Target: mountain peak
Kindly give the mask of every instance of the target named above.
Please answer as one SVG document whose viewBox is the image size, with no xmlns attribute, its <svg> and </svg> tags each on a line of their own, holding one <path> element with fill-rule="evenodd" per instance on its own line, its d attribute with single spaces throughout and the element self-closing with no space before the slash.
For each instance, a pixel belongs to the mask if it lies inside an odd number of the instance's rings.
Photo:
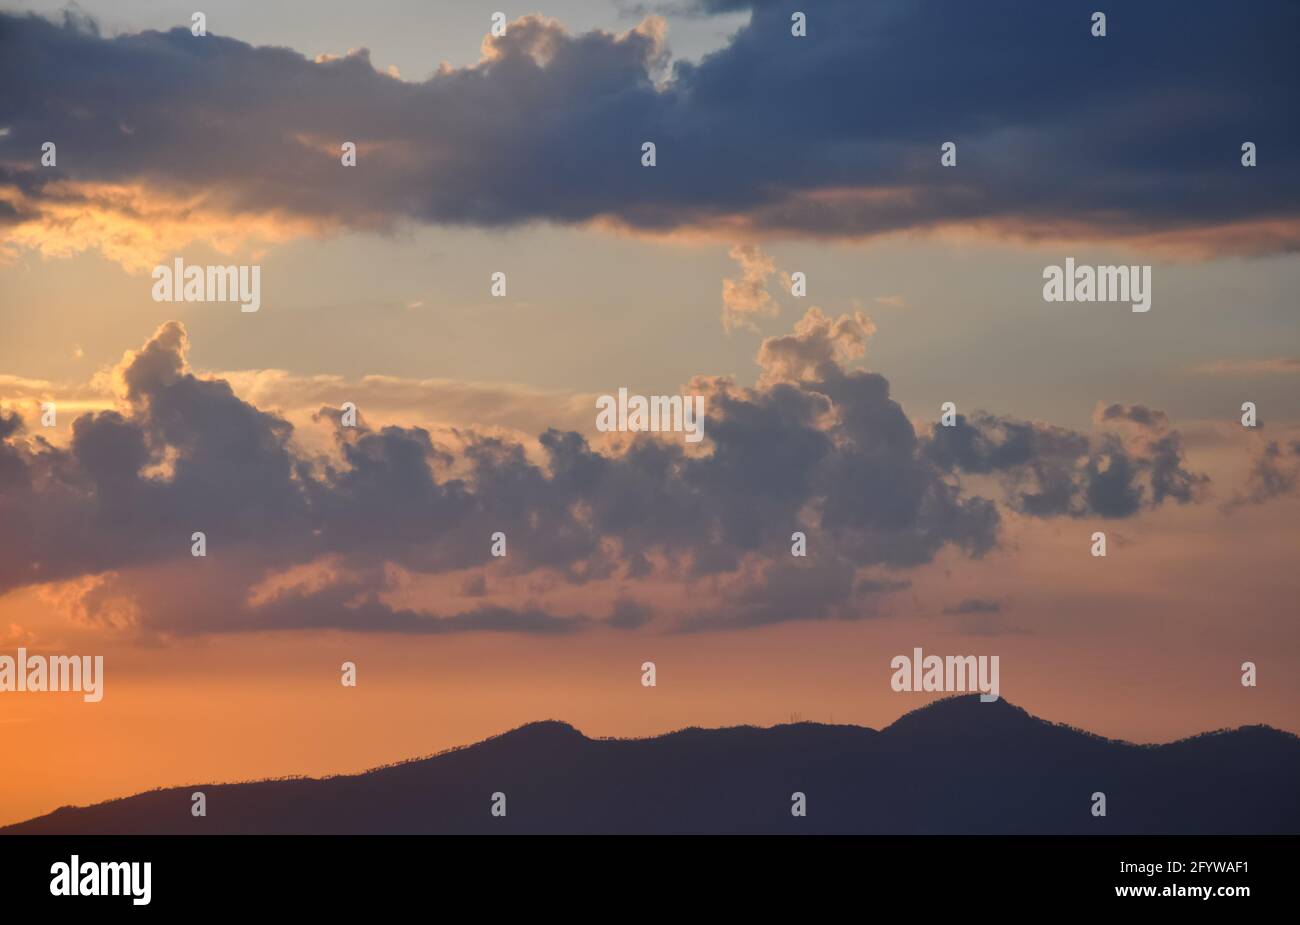
<svg viewBox="0 0 1300 925">
<path fill-rule="evenodd" d="M 574 726 L 564 721 L 550 719 L 530 722 L 483 741 L 506 740 L 518 742 L 574 741 L 580 740 L 584 741 L 588 738 Z"/>
<path fill-rule="evenodd" d="M 920 735 L 941 740 L 949 740 L 973 737 L 986 737 L 992 734 L 1020 733 L 1038 727 L 1046 728 L 1052 725 L 1001 698 L 992 702 L 981 702 L 979 694 L 960 694 L 939 699 L 907 713 L 881 731 L 886 734 L 911 736 Z"/>
</svg>

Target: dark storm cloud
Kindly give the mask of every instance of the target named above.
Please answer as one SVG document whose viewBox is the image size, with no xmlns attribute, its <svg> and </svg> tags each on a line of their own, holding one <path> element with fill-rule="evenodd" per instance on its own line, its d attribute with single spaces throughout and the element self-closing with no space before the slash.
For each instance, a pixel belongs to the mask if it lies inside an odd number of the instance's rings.
<svg viewBox="0 0 1300 925">
<path fill-rule="evenodd" d="M 0 15 L 0 121 L 5 211 L 38 221 L 45 203 L 88 195 L 52 180 L 139 182 L 163 194 L 204 191 L 215 208 L 320 219 L 323 224 L 375 229 L 399 220 L 492 226 L 542 219 L 567 224 L 604 216 L 639 229 L 669 230 L 737 216 L 750 228 L 820 235 L 859 235 L 972 221 L 1014 232 L 1052 228 L 1086 236 L 1209 231 L 1234 223 L 1268 220 L 1271 229 L 1235 230 L 1231 245 L 1247 250 L 1294 249 L 1300 201 L 1300 139 L 1293 115 L 1300 106 L 1300 7 L 1290 0 L 1246 4 L 1150 2 L 1109 11 L 1109 34 L 1101 40 L 1088 34 L 1094 3 L 1005 0 L 977 4 L 927 0 L 829 0 L 811 7 L 808 38 L 791 38 L 788 4 L 723 2 L 700 4 L 702 12 L 753 8 L 751 20 L 721 49 L 697 62 L 677 62 L 663 84 L 654 83 L 665 52 L 652 25 L 626 34 L 568 34 L 560 24 L 534 18 L 516 21 L 480 66 L 441 72 L 414 84 L 375 71 L 365 52 L 317 64 L 285 48 L 255 47 L 217 34 L 195 39 L 187 29 L 103 37 L 77 20 L 58 25 L 33 16 Z M 59 143 L 58 169 L 36 167 L 42 141 Z M 360 145 L 359 167 L 343 170 L 338 161 L 343 140 Z M 939 144 L 958 142 L 958 168 L 939 167 Z M 640 167 L 640 144 L 649 139 L 658 145 L 658 167 Z M 1259 168 L 1240 167 L 1240 144 L 1259 145 Z"/>
</svg>

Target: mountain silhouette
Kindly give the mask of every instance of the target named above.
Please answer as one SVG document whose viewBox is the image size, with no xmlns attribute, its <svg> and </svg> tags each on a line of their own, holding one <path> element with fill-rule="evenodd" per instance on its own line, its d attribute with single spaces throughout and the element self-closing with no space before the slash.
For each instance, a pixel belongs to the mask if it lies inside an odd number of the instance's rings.
<svg viewBox="0 0 1300 925">
<path fill-rule="evenodd" d="M 648 739 L 591 739 L 562 721 L 535 722 L 477 744 L 355 775 L 168 788 L 82 808 L 68 807 L 0 830 L 2 834 L 459 833 L 1247 834 L 1300 832 L 1300 737 L 1262 725 L 1209 733 L 1163 745 L 1133 745 L 1038 719 L 1004 701 L 981 703 L 975 695 L 947 698 L 910 712 L 883 730 L 806 722 L 773 727 L 691 728 Z M 207 817 L 191 816 L 191 793 L 206 793 Z M 791 815 L 793 792 L 806 794 L 807 816 Z M 490 811 L 496 791 L 506 794 L 506 816 L 494 817 Z M 1105 793 L 1107 816 L 1092 815 L 1094 792 Z"/>
</svg>

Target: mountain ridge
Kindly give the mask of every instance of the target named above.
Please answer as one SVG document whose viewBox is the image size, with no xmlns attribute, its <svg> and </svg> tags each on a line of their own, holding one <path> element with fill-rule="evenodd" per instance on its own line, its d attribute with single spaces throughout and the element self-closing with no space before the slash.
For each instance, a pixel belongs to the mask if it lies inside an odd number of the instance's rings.
<svg viewBox="0 0 1300 925">
<path fill-rule="evenodd" d="M 1044 720 L 1004 701 L 982 704 L 976 694 L 943 698 L 910 711 L 883 728 L 804 722 L 772 726 L 690 727 L 646 738 L 591 738 L 559 719 L 535 721 L 473 743 L 355 773 L 161 788 L 82 807 L 65 807 L 0 829 L 0 834 L 334 833 L 643 832 L 1133 833 L 1300 832 L 1296 782 L 1300 777 L 1300 736 L 1261 724 L 1216 730 L 1161 744 L 1134 744 Z M 207 797 L 208 816 L 190 816 L 190 794 L 201 789 Z M 1094 792 L 1107 793 L 1108 816 L 1090 815 Z M 507 816 L 490 815 L 491 794 L 507 794 Z M 791 816 L 792 793 L 805 793 L 808 816 Z"/>
</svg>

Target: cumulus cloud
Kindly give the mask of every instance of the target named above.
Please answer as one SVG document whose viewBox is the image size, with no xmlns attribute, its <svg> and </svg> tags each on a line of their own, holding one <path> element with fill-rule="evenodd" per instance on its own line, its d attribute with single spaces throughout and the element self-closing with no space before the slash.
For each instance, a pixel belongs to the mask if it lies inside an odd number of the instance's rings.
<svg viewBox="0 0 1300 925">
<path fill-rule="evenodd" d="M 545 429 L 531 449 L 512 437 L 464 428 L 448 443 L 418 425 L 342 426 L 336 408 L 322 408 L 319 423 L 332 429 L 333 453 L 302 450 L 289 420 L 238 395 L 227 380 L 191 370 L 184 325 L 170 321 L 105 376 L 116 404 L 74 417 L 65 446 L 26 432 L 18 414 L 0 413 L 0 589 L 45 587 L 71 619 L 108 630 L 145 635 L 309 629 L 426 633 L 486 631 L 564 634 L 600 625 L 629 630 L 655 624 L 689 630 L 732 628 L 792 620 L 865 618 L 878 614 L 886 597 L 910 583 L 897 573 L 929 562 L 945 547 L 978 559 L 998 544 L 999 504 L 962 488 L 961 473 L 995 473 L 1005 480 L 1010 506 L 1041 516 L 1126 516 L 1169 500 L 1191 501 L 1201 478 L 1182 468 L 1180 443 L 1162 413 L 1137 405 L 1098 406 L 1097 421 L 1135 433 L 1094 436 L 982 415 L 919 436 L 880 375 L 853 367 L 871 327 L 861 314 L 833 318 L 811 308 L 789 334 L 766 339 L 757 354 L 764 376 L 750 389 L 725 378 L 698 377 L 691 385 L 707 394 L 707 443 L 691 450 L 669 436 L 648 434 L 597 450 L 579 430 Z M 562 604 L 565 588 L 616 589 L 610 594 L 585 593 L 583 611 Z M 816 555 L 791 557 L 789 540 L 794 530 L 807 531 Z M 509 538 L 506 558 L 492 558 L 490 537 L 499 530 Z M 192 532 L 207 534 L 208 556 L 190 556 Z M 662 603 L 665 589 L 676 589 L 685 604 Z"/>
<path fill-rule="evenodd" d="M 1165 413 L 1139 405 L 1101 404 L 1094 414 L 1094 433 L 1086 434 L 1045 424 L 1014 420 L 982 412 L 957 416 L 954 426 L 935 425 L 924 450 L 927 458 L 947 471 L 1000 477 L 1012 507 L 1031 516 L 1126 517 L 1169 500 L 1184 504 L 1201 499 L 1209 483 L 1208 476 L 1185 469 L 1182 436 L 1169 428 Z"/>
<path fill-rule="evenodd" d="M 833 319 L 814 306 L 796 323 L 793 333 L 764 339 L 757 359 L 763 371 L 760 382 L 767 384 L 823 379 L 833 376 L 842 363 L 864 356 L 867 341 L 876 331 L 875 323 L 859 311 Z"/>
<path fill-rule="evenodd" d="M 1079 2 L 952 4 L 938 0 L 828 0 L 812 12 L 808 38 L 791 39 L 787 7 L 767 2 L 717 4 L 753 12 L 724 47 L 697 62 L 679 61 L 665 74 L 664 24 L 653 18 L 627 33 L 571 33 L 555 21 L 532 15 L 513 21 L 504 37 L 486 39 L 477 65 L 441 70 L 417 84 L 374 69 L 365 50 L 315 61 L 286 48 L 258 47 L 215 34 L 196 41 L 187 29 L 106 36 L 76 16 L 57 24 L 35 16 L 0 15 L 0 191 L 0 229 L 8 245 L 64 254 L 91 247 L 135 266 L 200 237 L 227 248 L 340 229 L 385 230 L 405 222 L 496 227 L 529 222 L 598 223 L 655 234 L 689 230 L 729 236 L 865 237 L 895 232 L 966 228 L 1021 237 L 1117 239 L 1208 253 L 1294 250 L 1300 238 L 1300 150 L 1294 124 L 1300 69 L 1291 47 L 1299 15 L 1290 0 L 1260 0 L 1246 13 L 1214 4 L 1181 4 L 1172 30 L 1166 4 L 1141 4 L 1102 42 L 1088 36 L 1089 7 Z M 1268 184 L 1237 164 L 1242 139 L 1257 141 Z M 959 168 L 938 167 L 938 144 L 958 141 Z M 342 169 L 339 145 L 355 140 L 362 167 Z M 41 143 L 59 144 L 58 168 L 36 165 Z M 640 144 L 649 139 L 658 145 L 658 166 L 640 166 Z"/>
<path fill-rule="evenodd" d="M 769 291 L 768 284 L 776 269 L 774 261 L 754 244 L 733 245 L 728 255 L 739 264 L 740 278 L 724 278 L 722 292 L 723 313 L 722 320 L 724 328 L 729 331 L 740 329 L 756 330 L 757 318 L 774 316 L 779 313 L 779 307 Z"/>
<path fill-rule="evenodd" d="M 1230 510 L 1246 505 L 1258 505 L 1293 493 L 1300 482 L 1300 440 L 1288 442 L 1270 440 L 1264 444 L 1252 463 L 1245 488 L 1234 495 L 1225 505 L 1225 509 Z"/>
</svg>

